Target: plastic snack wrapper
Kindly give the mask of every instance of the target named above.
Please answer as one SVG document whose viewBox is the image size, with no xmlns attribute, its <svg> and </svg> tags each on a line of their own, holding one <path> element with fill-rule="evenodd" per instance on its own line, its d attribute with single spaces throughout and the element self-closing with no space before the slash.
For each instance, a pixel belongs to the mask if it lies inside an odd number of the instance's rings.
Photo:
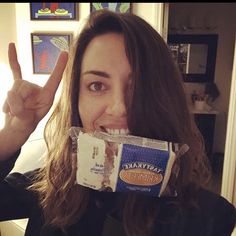
<svg viewBox="0 0 236 236">
<path fill-rule="evenodd" d="M 76 183 L 80 185 L 100 191 L 123 192 L 134 191 L 160 197 L 163 193 L 168 183 L 174 162 L 178 158 L 188 150 L 188 146 L 185 144 L 182 145 L 170 142 L 128 135 L 113 135 L 100 131 L 95 131 L 91 133 L 83 132 L 83 129 L 79 127 L 70 127 L 69 134 L 72 140 L 72 150 L 77 156 L 77 164 Z"/>
</svg>

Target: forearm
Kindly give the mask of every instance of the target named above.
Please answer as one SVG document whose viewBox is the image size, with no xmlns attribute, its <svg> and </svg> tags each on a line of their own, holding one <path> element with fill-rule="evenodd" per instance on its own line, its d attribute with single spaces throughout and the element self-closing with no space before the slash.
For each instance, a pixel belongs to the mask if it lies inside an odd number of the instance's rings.
<svg viewBox="0 0 236 236">
<path fill-rule="evenodd" d="M 18 151 L 27 140 L 32 132 L 28 131 L 16 130 L 12 128 L 8 127 L 6 127 L 1 130 L 0 131 L 0 161 L 4 161 L 8 159 Z"/>
</svg>

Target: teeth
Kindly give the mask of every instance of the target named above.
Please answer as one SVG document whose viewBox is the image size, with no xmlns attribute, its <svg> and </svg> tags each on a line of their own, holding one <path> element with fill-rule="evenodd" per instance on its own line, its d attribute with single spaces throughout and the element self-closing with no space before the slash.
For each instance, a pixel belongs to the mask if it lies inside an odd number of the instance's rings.
<svg viewBox="0 0 236 236">
<path fill-rule="evenodd" d="M 106 132 L 113 135 L 125 135 L 129 134 L 129 130 L 127 129 L 108 129 L 107 127 Z"/>
</svg>

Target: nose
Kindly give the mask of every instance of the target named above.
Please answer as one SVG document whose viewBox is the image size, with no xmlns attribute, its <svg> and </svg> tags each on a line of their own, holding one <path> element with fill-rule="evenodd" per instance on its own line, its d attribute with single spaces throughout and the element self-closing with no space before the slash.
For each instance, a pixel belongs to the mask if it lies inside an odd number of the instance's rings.
<svg viewBox="0 0 236 236">
<path fill-rule="evenodd" d="M 127 115 L 127 111 L 126 100 L 124 92 L 120 91 L 119 92 L 113 93 L 113 95 L 109 98 L 108 105 L 106 109 L 106 113 L 109 115 L 111 115 L 117 117 L 125 117 Z"/>
</svg>

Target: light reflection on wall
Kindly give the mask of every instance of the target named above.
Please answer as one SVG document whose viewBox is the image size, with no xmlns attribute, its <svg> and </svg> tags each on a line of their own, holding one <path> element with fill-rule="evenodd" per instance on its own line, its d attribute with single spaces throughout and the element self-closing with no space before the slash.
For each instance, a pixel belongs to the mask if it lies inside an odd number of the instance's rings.
<svg viewBox="0 0 236 236">
<path fill-rule="evenodd" d="M 0 64 L 0 76 L 1 74 L 0 82 L 1 86 L 0 87 L 0 128 L 1 130 L 4 126 L 5 122 L 5 115 L 3 111 L 2 110 L 3 105 L 5 101 L 7 94 L 7 93 L 10 89 L 13 83 L 13 77 L 10 69 L 7 64 L 1 63 Z"/>
</svg>

